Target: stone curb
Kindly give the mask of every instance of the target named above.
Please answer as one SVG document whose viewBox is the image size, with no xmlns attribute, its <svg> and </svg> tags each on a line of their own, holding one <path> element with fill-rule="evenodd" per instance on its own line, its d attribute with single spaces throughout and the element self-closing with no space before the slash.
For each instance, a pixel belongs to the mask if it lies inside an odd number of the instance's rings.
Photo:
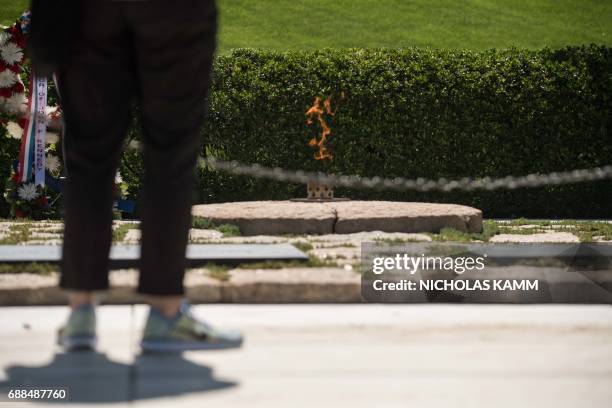
<svg viewBox="0 0 612 408">
<path fill-rule="evenodd" d="M 292 268 L 271 270 L 245 270 L 237 269 L 230 271 L 230 279 L 226 281 L 217 280 L 197 270 L 188 272 L 185 279 L 185 284 L 188 298 L 195 303 L 361 303 L 360 276 L 355 272 L 338 268 Z M 58 288 L 59 275 L 55 273 L 48 275 L 22 274 L 0 274 L 0 306 L 63 305 L 66 301 L 65 292 Z M 126 304 L 144 301 L 145 297 L 135 292 L 137 281 L 137 272 L 133 270 L 111 271 L 110 278 L 110 289 L 104 292 L 102 299 L 103 304 Z"/>
<path fill-rule="evenodd" d="M 188 298 L 195 303 L 361 303 L 361 277 L 353 271 L 341 268 L 329 267 L 325 268 L 289 268 L 257 270 L 249 269 L 234 269 L 228 272 L 228 279 L 223 281 L 210 277 L 202 270 L 191 270 L 186 274 L 185 283 Z M 547 271 L 532 270 L 522 271 L 507 268 L 489 274 L 488 279 L 506 279 L 510 277 L 525 279 L 544 279 L 543 293 L 521 293 L 509 291 L 503 296 L 496 296 L 487 300 L 487 296 L 480 295 L 481 301 L 499 303 L 539 303 L 540 299 L 552 298 L 555 303 L 595 303 L 612 304 L 612 276 L 605 272 L 590 275 L 588 280 L 580 273 L 567 273 L 551 282 L 546 281 Z M 58 286 L 58 273 L 47 275 L 25 274 L 0 274 L 0 306 L 32 306 L 63 305 L 66 301 L 66 295 Z M 134 270 L 117 270 L 110 273 L 111 289 L 105 292 L 101 299 L 104 304 L 121 304 L 142 303 L 146 301 L 146 297 L 136 292 L 138 273 Z M 417 297 L 403 301 L 410 303 L 426 301 Z M 438 279 L 449 278 L 443 274 L 431 277 Z"/>
</svg>

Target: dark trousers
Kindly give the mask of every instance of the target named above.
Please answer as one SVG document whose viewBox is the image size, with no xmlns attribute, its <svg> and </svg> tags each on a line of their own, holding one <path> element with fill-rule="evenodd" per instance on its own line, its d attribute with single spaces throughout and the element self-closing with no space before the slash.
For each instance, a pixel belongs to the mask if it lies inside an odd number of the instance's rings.
<svg viewBox="0 0 612 408">
<path fill-rule="evenodd" d="M 191 204 L 197 156 L 201 148 L 201 129 L 205 113 L 205 100 L 209 85 L 216 30 L 216 8 L 213 0 L 161 0 L 137 1 L 89 0 L 84 3 L 79 37 L 73 55 L 63 63 L 58 73 L 60 96 L 65 121 L 64 158 L 68 177 L 64 192 L 65 218 L 61 287 L 73 290 L 99 290 L 108 288 L 109 251 L 111 242 L 113 186 L 123 144 L 132 116 L 132 104 L 135 99 L 138 106 L 142 126 L 145 175 L 139 204 L 142 232 L 139 292 L 156 295 L 179 295 L 183 293 L 183 279 L 185 267 L 185 253 L 191 221 Z"/>
</svg>

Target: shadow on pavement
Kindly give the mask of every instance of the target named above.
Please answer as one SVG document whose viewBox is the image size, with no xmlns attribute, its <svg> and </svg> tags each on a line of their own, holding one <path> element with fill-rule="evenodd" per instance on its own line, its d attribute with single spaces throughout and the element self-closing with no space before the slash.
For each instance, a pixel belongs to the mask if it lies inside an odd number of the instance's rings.
<svg viewBox="0 0 612 408">
<path fill-rule="evenodd" d="M 47 403 L 54 402 L 63 404 L 70 403 L 105 403 L 122 402 L 180 395 L 190 393 L 198 393 L 224 389 L 236 386 L 236 382 L 216 380 L 210 367 L 195 364 L 187 360 L 180 354 L 144 354 L 137 356 L 133 364 L 124 364 L 111 361 L 103 354 L 95 352 L 77 352 L 75 353 L 58 353 L 48 365 L 38 367 L 10 366 L 5 369 L 7 380 L 0 382 L 0 389 L 5 397 L 9 389 L 43 389 L 62 388 L 67 390 L 67 398 L 63 400 L 33 400 Z"/>
</svg>

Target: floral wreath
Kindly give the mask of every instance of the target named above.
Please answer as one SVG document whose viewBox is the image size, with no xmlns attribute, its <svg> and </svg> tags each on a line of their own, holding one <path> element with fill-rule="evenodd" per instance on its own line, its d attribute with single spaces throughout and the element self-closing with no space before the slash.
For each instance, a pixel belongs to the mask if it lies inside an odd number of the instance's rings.
<svg viewBox="0 0 612 408">
<path fill-rule="evenodd" d="M 19 154 L 19 147 L 27 132 L 29 116 L 28 105 L 28 93 L 20 75 L 30 70 L 23 53 L 26 48 L 32 12 L 26 11 L 19 18 L 16 23 L 9 27 L 0 30 L 0 124 L 5 130 L 4 142 L 0 146 L 8 144 L 15 157 Z M 7 181 L 4 197 L 10 206 L 11 217 L 40 219 L 59 214 L 53 205 L 58 201 L 62 188 L 61 176 L 62 172 L 60 138 L 62 127 L 62 116 L 60 106 L 45 106 L 46 127 L 53 131 L 45 130 L 44 167 L 44 186 L 36 185 L 32 180 L 22 181 L 19 170 L 19 159 L 13 160 L 10 177 Z M 134 201 L 121 199 L 128 189 L 117 171 L 115 183 L 116 210 L 128 213 L 133 213 L 135 205 Z M 30 76 L 30 81 L 34 81 L 34 77 Z"/>
<path fill-rule="evenodd" d="M 31 12 L 27 11 L 20 16 L 15 24 L 0 31 L 0 123 L 6 130 L 6 137 L 14 139 L 14 144 L 18 145 L 24 135 L 24 130 L 27 126 L 28 116 L 27 112 L 28 96 L 21 75 L 28 70 L 24 53 L 26 47 L 30 23 Z M 11 177 L 7 182 L 7 186 L 4 196 L 10 207 L 11 216 L 20 218 L 25 217 L 40 218 L 50 215 L 50 198 L 56 198 L 60 188 L 59 177 L 61 173 L 61 165 L 58 144 L 60 135 L 56 132 L 46 132 L 45 162 L 46 178 L 49 184 L 45 187 L 37 186 L 32 182 L 20 182 L 17 176 L 17 159 L 12 163 Z M 61 112 L 58 106 L 46 106 L 47 126 L 58 131 L 61 130 Z"/>
</svg>

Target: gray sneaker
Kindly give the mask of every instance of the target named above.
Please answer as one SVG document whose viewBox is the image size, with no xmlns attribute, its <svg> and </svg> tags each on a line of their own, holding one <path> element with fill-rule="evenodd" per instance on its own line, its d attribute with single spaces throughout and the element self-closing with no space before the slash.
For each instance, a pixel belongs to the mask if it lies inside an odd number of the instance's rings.
<svg viewBox="0 0 612 408">
<path fill-rule="evenodd" d="M 67 351 L 86 350 L 92 350 L 96 347 L 97 339 L 95 332 L 96 320 L 94 307 L 91 305 L 84 305 L 72 310 L 68 319 L 67 323 L 58 330 L 57 343 Z"/>
<path fill-rule="evenodd" d="M 189 304 L 184 302 L 177 316 L 169 319 L 153 308 L 150 308 L 149 316 L 144 331 L 141 347 L 144 352 L 176 352 L 192 350 L 206 350 L 236 348 L 241 346 L 243 339 L 241 334 L 237 332 L 218 330 L 199 320 L 192 313 Z"/>
</svg>

